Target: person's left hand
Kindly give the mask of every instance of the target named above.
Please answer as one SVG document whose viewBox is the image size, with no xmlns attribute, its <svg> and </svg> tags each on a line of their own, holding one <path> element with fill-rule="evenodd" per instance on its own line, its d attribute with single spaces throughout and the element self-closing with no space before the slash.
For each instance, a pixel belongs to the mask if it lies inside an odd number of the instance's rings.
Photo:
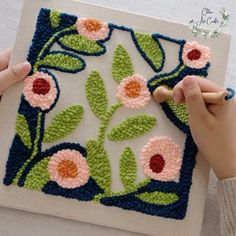
<svg viewBox="0 0 236 236">
<path fill-rule="evenodd" d="M 0 96 L 3 92 L 3 91 L 12 85 L 24 79 L 29 73 L 31 69 L 31 66 L 29 62 L 24 62 L 11 67 L 9 67 L 9 63 L 11 54 L 12 53 L 12 49 L 6 49 L 0 52 Z"/>
</svg>

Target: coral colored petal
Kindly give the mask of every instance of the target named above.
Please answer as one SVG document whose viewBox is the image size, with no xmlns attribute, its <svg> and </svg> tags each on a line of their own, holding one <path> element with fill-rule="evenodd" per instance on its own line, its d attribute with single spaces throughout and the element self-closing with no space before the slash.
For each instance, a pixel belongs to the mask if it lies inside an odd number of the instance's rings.
<svg viewBox="0 0 236 236">
<path fill-rule="evenodd" d="M 59 151 L 52 156 L 49 162 L 48 169 L 51 180 L 52 180 L 58 183 L 61 187 L 66 188 L 76 188 L 81 186 L 87 183 L 89 179 L 90 174 L 89 173 L 89 168 L 85 158 L 77 151 L 68 149 L 64 150 Z M 68 173 L 63 175 L 60 173 L 60 169 L 58 169 L 58 168 L 62 162 L 62 161 L 66 161 L 73 162 L 73 165 L 69 165 L 66 167 L 71 167 L 74 169 L 68 169 Z M 70 171 L 74 171 L 75 167 L 76 169 L 76 175 Z M 67 176 L 69 177 L 64 177 Z"/>
<path fill-rule="evenodd" d="M 98 40 L 102 40 L 108 37 L 110 30 L 108 24 L 105 22 L 104 22 L 91 18 L 90 18 L 83 17 L 78 19 L 76 24 L 78 33 L 79 33 L 84 36 L 91 40 L 97 41 Z M 92 24 L 92 22 L 96 22 L 96 24 Z"/>
<path fill-rule="evenodd" d="M 136 108 L 140 108 L 146 105 L 147 105 L 151 98 L 151 95 L 147 87 L 146 82 L 146 81 L 142 76 L 138 75 L 134 75 L 129 77 L 123 79 L 123 80 L 118 87 L 117 93 L 117 97 L 126 107 L 135 109 Z M 131 95 L 132 93 L 133 97 L 129 95 Z"/>
</svg>

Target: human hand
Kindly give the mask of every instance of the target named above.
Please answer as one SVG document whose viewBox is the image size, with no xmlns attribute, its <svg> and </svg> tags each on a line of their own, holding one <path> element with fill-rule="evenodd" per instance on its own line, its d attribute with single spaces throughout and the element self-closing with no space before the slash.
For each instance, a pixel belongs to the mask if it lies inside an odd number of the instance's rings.
<svg viewBox="0 0 236 236">
<path fill-rule="evenodd" d="M 25 62 L 11 67 L 9 67 L 10 55 L 11 57 L 12 50 L 10 49 L 6 49 L 1 52 L 0 53 L 0 95 L 1 95 L 3 91 L 12 85 L 24 79 L 29 73 L 31 69 L 31 66 L 29 62 Z"/>
<path fill-rule="evenodd" d="M 236 176 L 236 102 L 235 98 L 233 98 L 223 105 L 205 105 L 201 92 L 217 92 L 225 90 L 209 80 L 190 76 L 187 76 L 184 80 L 180 82 L 174 87 L 173 92 L 174 99 L 177 104 L 179 104 L 185 101 L 188 108 L 190 129 L 195 142 L 198 146 L 199 152 L 210 164 L 218 179 L 224 179 L 234 177 Z"/>
</svg>

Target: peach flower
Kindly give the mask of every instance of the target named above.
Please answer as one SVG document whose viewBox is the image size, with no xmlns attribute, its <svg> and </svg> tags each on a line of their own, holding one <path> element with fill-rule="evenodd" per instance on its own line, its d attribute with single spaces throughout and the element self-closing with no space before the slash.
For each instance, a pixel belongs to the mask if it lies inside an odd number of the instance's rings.
<svg viewBox="0 0 236 236">
<path fill-rule="evenodd" d="M 139 108 L 144 106 L 148 103 L 151 98 L 151 95 L 147 87 L 146 82 L 146 80 L 140 75 L 136 74 L 134 75 L 126 78 L 122 80 L 118 87 L 117 96 L 118 98 L 124 105 L 125 106 L 129 108 Z"/>
<path fill-rule="evenodd" d="M 177 176 L 181 167 L 182 161 L 182 152 L 179 146 L 175 143 L 169 138 L 164 136 L 165 137 L 154 137 L 146 144 L 142 150 L 141 155 L 141 163 L 143 170 L 146 175 L 152 179 L 162 181 L 169 181 L 174 180 Z"/>
<path fill-rule="evenodd" d="M 42 72 L 37 72 L 31 76 L 28 76 L 24 81 L 24 83 L 23 94 L 25 98 L 29 103 L 32 107 L 37 107 L 41 109 L 42 110 L 46 110 L 50 108 L 57 98 L 58 92 L 55 81 L 54 80 L 49 74 Z"/>
<path fill-rule="evenodd" d="M 110 29 L 109 31 L 109 28 L 108 23 L 92 18 L 90 18 L 82 17 L 77 20 L 76 25 L 78 33 L 86 37 L 91 40 L 97 41 L 98 40 L 103 40 L 108 37 Z"/>
<path fill-rule="evenodd" d="M 79 151 L 69 149 L 65 149 L 57 152 L 51 157 L 48 165 L 48 169 L 49 175 L 51 180 L 55 181 L 60 186 L 68 189 L 77 188 L 84 185 L 88 182 L 90 176 L 89 172 L 89 168 L 85 158 L 82 155 Z"/>
<path fill-rule="evenodd" d="M 210 48 L 199 44 L 198 43 L 193 41 L 194 42 L 188 42 L 184 45 L 182 58 L 184 63 L 184 64 L 191 68 L 195 68 L 198 69 L 205 67 L 206 65 L 209 61 L 211 56 L 211 52 Z"/>
</svg>

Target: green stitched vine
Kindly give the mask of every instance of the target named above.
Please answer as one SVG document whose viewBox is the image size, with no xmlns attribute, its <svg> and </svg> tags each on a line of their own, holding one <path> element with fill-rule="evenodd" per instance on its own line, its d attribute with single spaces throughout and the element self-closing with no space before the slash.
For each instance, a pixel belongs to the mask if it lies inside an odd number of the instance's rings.
<svg viewBox="0 0 236 236">
<path fill-rule="evenodd" d="M 112 118 L 119 108 L 123 106 L 120 102 L 117 103 L 108 108 L 108 99 L 104 81 L 101 75 L 96 71 L 92 71 L 89 75 L 86 84 L 86 96 L 91 109 L 101 122 L 99 128 L 97 140 L 89 140 L 86 145 L 87 151 L 87 159 L 89 167 L 90 167 L 91 175 L 99 186 L 103 189 L 105 193 L 97 195 L 94 200 L 98 201 L 102 198 L 108 196 L 115 196 L 125 192 L 130 193 L 137 190 L 142 184 L 146 184 L 151 180 L 147 179 L 138 184 L 135 184 L 136 175 L 137 169 L 135 156 L 131 149 L 128 146 L 121 155 L 120 164 L 120 176 L 125 190 L 118 192 L 112 192 L 111 187 L 111 167 L 109 157 L 104 145 L 106 137 L 107 137 L 106 132 Z M 111 132 L 108 134 L 108 138 L 112 141 L 121 141 L 141 136 L 153 128 L 156 124 L 156 118 L 146 115 L 138 115 L 133 117 L 129 117 L 120 124 L 112 128 Z M 118 46 L 118 50 L 124 51 L 124 47 Z M 123 71 L 119 78 L 123 78 Z M 114 56 L 117 57 L 117 51 Z M 119 71 L 115 74 L 118 75 Z"/>
<path fill-rule="evenodd" d="M 29 128 L 29 126 L 26 120 L 24 115 L 19 114 L 17 115 L 16 128 L 16 132 L 20 137 L 24 145 L 30 149 L 32 148 L 32 144 Z"/>
<path fill-rule="evenodd" d="M 49 51 L 49 50 L 53 44 L 56 40 L 59 35 L 63 33 L 71 31 L 71 30 L 76 29 L 74 25 L 72 26 L 70 26 L 60 31 L 59 31 L 52 36 L 45 44 L 39 53 L 36 60 L 35 64 L 33 66 L 33 71 L 36 72 L 38 71 L 38 67 L 40 63 L 40 62 L 42 59 L 43 54 L 47 51 Z"/>
<path fill-rule="evenodd" d="M 17 173 L 13 181 L 13 184 L 17 184 L 24 170 L 28 164 L 35 156 L 38 152 L 38 144 L 40 137 L 41 120 L 42 118 L 42 112 L 39 112 L 38 115 L 37 120 L 36 135 L 33 146 L 33 151 L 30 157 L 23 165 Z"/>
</svg>

